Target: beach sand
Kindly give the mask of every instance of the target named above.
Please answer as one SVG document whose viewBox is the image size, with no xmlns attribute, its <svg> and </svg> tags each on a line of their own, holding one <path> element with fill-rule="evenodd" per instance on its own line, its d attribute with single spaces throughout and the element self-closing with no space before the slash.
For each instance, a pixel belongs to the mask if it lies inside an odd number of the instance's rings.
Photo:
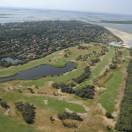
<svg viewBox="0 0 132 132">
<path fill-rule="evenodd" d="M 124 43 L 123 42 L 122 46 L 128 48 L 132 47 L 132 34 L 130 33 L 125 32 L 120 30 L 108 27 L 104 27 L 113 33 L 115 35 L 121 39 L 122 39 Z"/>
</svg>

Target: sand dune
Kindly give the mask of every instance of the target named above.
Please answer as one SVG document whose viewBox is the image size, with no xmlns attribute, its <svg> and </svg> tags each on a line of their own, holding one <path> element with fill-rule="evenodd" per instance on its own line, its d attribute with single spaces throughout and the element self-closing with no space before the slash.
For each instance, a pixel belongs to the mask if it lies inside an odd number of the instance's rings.
<svg viewBox="0 0 132 132">
<path fill-rule="evenodd" d="M 125 32 L 120 30 L 108 27 L 104 27 L 106 28 L 114 34 L 123 40 L 124 44 L 123 42 L 122 46 L 128 48 L 132 47 L 132 34 L 130 33 Z"/>
</svg>

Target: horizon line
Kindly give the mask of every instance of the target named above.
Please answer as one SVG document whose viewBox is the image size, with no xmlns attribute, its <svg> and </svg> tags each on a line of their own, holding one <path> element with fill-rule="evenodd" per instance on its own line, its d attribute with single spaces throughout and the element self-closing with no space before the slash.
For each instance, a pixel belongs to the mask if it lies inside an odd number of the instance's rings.
<svg viewBox="0 0 132 132">
<path fill-rule="evenodd" d="M 92 13 L 103 14 L 116 15 L 121 15 L 128 16 L 132 16 L 132 14 L 121 13 L 107 12 L 102 12 L 98 11 L 100 12 L 94 11 L 96 12 L 92 11 L 88 11 L 76 10 L 70 10 L 66 9 L 68 10 L 64 9 L 56 9 L 44 8 L 46 9 L 42 8 L 36 8 L 32 7 L 34 8 L 28 7 L 12 7 L 4 6 L 0 6 L 0 10 L 1 8 L 6 9 L 19 9 L 32 10 L 45 10 L 58 11 L 72 12 L 88 13 Z"/>
</svg>

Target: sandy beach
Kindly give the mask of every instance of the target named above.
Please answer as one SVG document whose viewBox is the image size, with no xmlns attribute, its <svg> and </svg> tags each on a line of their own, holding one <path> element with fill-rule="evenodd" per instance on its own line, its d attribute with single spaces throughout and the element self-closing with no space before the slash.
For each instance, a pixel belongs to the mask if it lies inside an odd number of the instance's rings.
<svg viewBox="0 0 132 132">
<path fill-rule="evenodd" d="M 132 34 L 130 33 L 125 32 L 120 30 L 108 27 L 104 27 L 107 29 L 117 36 L 118 37 L 122 39 L 124 43 L 123 42 L 122 46 L 128 48 L 132 47 Z"/>
</svg>

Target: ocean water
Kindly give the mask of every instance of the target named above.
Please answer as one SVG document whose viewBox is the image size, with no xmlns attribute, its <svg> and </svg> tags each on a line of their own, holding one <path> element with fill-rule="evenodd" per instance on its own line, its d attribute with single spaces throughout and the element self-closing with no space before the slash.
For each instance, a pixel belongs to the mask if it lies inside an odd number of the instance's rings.
<svg viewBox="0 0 132 132">
<path fill-rule="evenodd" d="M 104 26 L 107 26 L 119 29 L 123 31 L 132 33 L 132 24 L 110 24 L 100 23 L 101 20 L 132 20 L 132 16 L 126 15 L 119 15 L 111 14 L 99 13 L 81 12 L 66 11 L 48 10 L 24 9 L 14 9 L 4 8 L 0 8 L 0 23 L 4 24 L 5 23 L 20 22 L 31 21 L 35 21 L 52 20 L 77 20 L 84 21 L 90 23 L 96 24 Z"/>
</svg>

